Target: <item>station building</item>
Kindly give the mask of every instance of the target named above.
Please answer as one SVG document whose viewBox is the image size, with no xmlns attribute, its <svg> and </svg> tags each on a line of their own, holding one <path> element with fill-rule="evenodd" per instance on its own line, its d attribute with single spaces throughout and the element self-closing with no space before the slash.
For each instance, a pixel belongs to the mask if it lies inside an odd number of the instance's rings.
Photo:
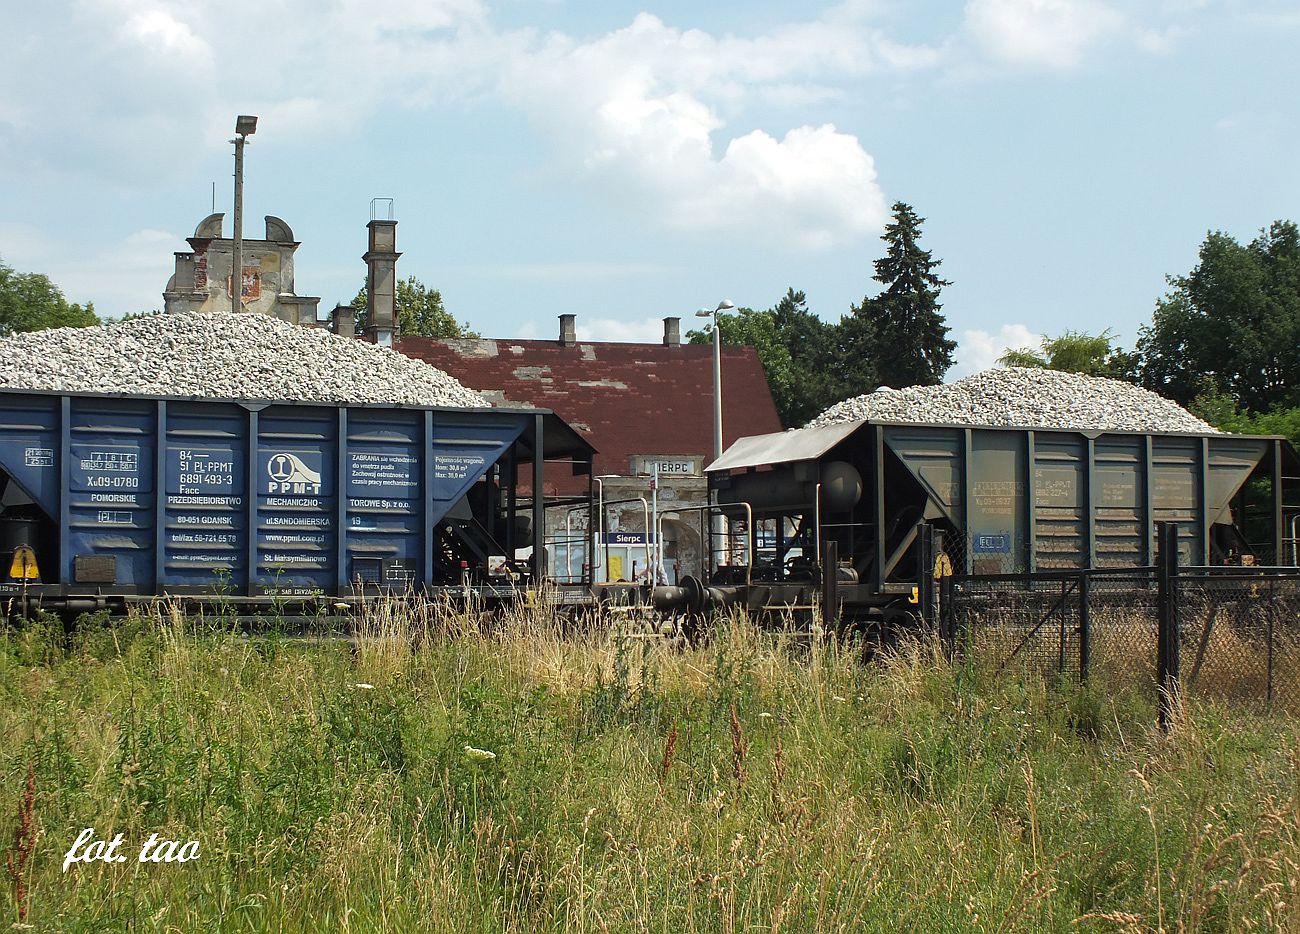
<svg viewBox="0 0 1300 934">
<path fill-rule="evenodd" d="M 546 407 L 561 416 L 597 450 L 594 468 L 598 504 L 603 504 L 606 518 L 602 538 L 599 519 L 563 505 L 569 497 L 586 496 L 591 478 L 547 474 L 545 497 L 561 505 L 547 510 L 551 572 L 558 580 L 579 579 L 588 563 L 594 580 L 647 580 L 653 563 L 656 507 L 663 540 L 663 577 L 671 583 L 684 574 L 700 574 L 709 539 L 703 507 L 708 497 L 704 470 L 713 452 L 713 351 L 711 345 L 682 343 L 680 318 L 665 317 L 661 343 L 579 341 L 575 314 L 561 314 L 555 340 L 397 338 L 395 349 L 443 370 L 502 405 Z M 759 358 L 753 347 L 722 346 L 723 449 L 738 437 L 781 431 L 781 425 Z"/>
</svg>

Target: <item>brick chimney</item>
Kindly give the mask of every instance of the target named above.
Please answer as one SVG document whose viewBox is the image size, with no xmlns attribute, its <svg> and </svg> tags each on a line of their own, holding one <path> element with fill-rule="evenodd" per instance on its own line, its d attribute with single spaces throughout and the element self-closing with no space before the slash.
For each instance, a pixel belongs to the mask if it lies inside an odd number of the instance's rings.
<svg viewBox="0 0 1300 934">
<path fill-rule="evenodd" d="M 355 310 L 351 304 L 339 304 L 334 308 L 331 318 L 331 329 L 336 334 L 346 337 L 355 337 Z"/>
<path fill-rule="evenodd" d="M 664 327 L 663 340 L 663 345 L 671 347 L 679 346 L 681 342 L 680 327 L 680 317 L 665 317 L 663 320 Z"/>
<path fill-rule="evenodd" d="M 364 334 L 367 340 L 379 345 L 391 347 L 397 335 L 397 323 L 395 305 L 395 264 L 400 255 L 395 249 L 396 220 L 373 220 L 368 223 L 369 237 L 369 248 L 363 258 L 367 265 L 367 314 Z"/>
<path fill-rule="evenodd" d="M 576 344 L 576 314 L 562 314 L 558 316 L 560 321 L 559 342 L 561 346 L 572 346 Z"/>
</svg>

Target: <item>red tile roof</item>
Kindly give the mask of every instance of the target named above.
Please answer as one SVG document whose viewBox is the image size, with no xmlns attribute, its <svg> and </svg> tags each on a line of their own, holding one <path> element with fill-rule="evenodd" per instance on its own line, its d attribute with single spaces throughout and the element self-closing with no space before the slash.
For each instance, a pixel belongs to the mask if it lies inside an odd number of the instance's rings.
<svg viewBox="0 0 1300 934">
<path fill-rule="evenodd" d="M 443 340 L 403 336 L 395 349 L 446 371 L 474 390 L 502 394 L 506 402 L 553 409 L 596 448 L 595 474 L 629 474 L 631 455 L 702 455 L 708 463 L 713 452 L 712 351 L 711 345 L 667 345 L 581 341 L 567 346 L 555 340 Z M 722 347 L 722 377 L 724 448 L 739 437 L 781 431 L 781 425 L 759 360 L 753 347 Z M 587 479 L 583 477 L 559 484 L 561 492 L 586 491 Z"/>
</svg>

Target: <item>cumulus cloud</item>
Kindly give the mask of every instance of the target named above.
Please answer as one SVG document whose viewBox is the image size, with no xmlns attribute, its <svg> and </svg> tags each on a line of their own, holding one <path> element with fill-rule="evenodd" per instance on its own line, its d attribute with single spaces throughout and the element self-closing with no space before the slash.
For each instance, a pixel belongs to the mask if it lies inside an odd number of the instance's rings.
<svg viewBox="0 0 1300 934">
<path fill-rule="evenodd" d="M 1098 0 L 969 0 L 965 8 L 965 26 L 982 50 L 993 59 L 1010 64 L 1065 69 L 1078 65 L 1089 48 L 1102 39 L 1118 32 L 1125 24 L 1125 17 L 1114 8 Z"/>
<path fill-rule="evenodd" d="M 879 228 L 887 214 L 873 159 L 859 139 L 830 125 L 794 127 L 779 137 L 756 129 L 722 140 L 731 114 L 742 109 L 747 95 L 795 95 L 807 80 L 807 94 L 824 93 L 815 80 L 824 74 L 856 74 L 878 68 L 925 63 L 924 49 L 908 59 L 900 45 L 889 44 L 868 30 L 845 28 L 836 10 L 829 18 L 782 29 L 755 39 L 717 38 L 700 31 L 675 29 L 651 14 L 639 14 L 629 26 L 584 44 L 554 36 L 506 69 L 500 87 L 550 140 L 563 166 L 580 166 L 585 179 L 616 197 L 624 208 L 681 230 L 709 233 L 731 232 L 812 249 L 833 244 Z"/>
<path fill-rule="evenodd" d="M 1005 324 L 995 332 L 978 329 L 970 329 L 960 332 L 954 365 L 947 374 L 947 380 L 952 381 L 995 366 L 998 358 L 1009 349 L 1037 349 L 1043 337 L 1022 323 Z"/>
<path fill-rule="evenodd" d="M 191 68 L 197 65 L 207 66 L 211 65 L 212 51 L 208 44 L 196 35 L 189 25 L 180 21 L 164 9 L 154 8 L 137 11 L 129 16 L 123 25 L 123 33 L 140 46 L 148 50 L 184 59 Z"/>
<path fill-rule="evenodd" d="M 874 4 L 851 1 L 748 37 L 679 28 L 643 12 L 624 27 L 590 38 L 496 27 L 485 0 L 395 0 L 377 7 L 365 0 L 281 0 L 270 24 L 261 0 L 233 0 L 219 7 L 180 0 L 83 0 L 24 6 L 13 23 L 14 51 L 0 66 L 0 161 L 15 171 L 76 173 L 127 184 L 183 171 L 200 149 L 228 137 L 231 113 L 262 114 L 266 130 L 324 137 L 380 107 L 398 103 L 420 121 L 430 104 L 469 101 L 517 108 L 539 133 L 548 172 L 588 187 L 592 195 L 642 221 L 700 234 L 724 233 L 817 249 L 877 230 L 887 214 L 873 159 L 865 141 L 828 123 L 758 128 L 746 121 L 757 106 L 783 101 L 808 106 L 842 93 L 843 80 L 932 67 L 943 57 L 940 48 L 895 42 L 873 26 Z M 4 91 L 41 80 L 47 90 L 39 102 Z M 42 116 L 52 109 L 65 117 L 56 133 Z M 219 62 L 249 62 L 214 79 Z"/>
</svg>

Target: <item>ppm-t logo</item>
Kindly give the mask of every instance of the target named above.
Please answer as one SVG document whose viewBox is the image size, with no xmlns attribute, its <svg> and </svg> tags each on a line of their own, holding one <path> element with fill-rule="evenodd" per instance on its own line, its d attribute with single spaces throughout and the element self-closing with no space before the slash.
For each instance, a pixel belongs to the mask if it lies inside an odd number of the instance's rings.
<svg viewBox="0 0 1300 934">
<path fill-rule="evenodd" d="M 295 454 L 285 452 L 273 455 L 268 461 L 267 468 L 269 479 L 266 492 L 273 494 L 319 495 L 321 491 L 321 473 L 312 469 Z"/>
</svg>

